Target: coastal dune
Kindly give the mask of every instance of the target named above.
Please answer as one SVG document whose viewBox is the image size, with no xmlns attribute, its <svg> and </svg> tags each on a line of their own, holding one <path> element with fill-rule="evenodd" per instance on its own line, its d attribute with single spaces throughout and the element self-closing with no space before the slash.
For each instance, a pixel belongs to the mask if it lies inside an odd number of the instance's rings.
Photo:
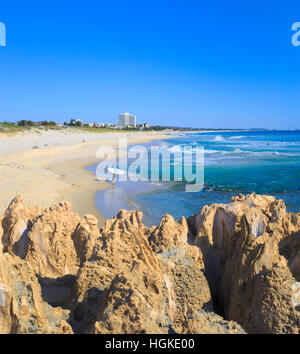
<svg viewBox="0 0 300 354">
<path fill-rule="evenodd" d="M 56 202 L 63 200 L 68 200 L 72 203 L 74 211 L 82 216 L 86 213 L 91 213 L 96 216 L 102 225 L 105 219 L 99 212 L 94 203 L 95 192 L 111 186 L 106 182 L 97 180 L 94 174 L 84 168 L 97 162 L 96 151 L 101 145 L 118 146 L 118 138 L 128 138 L 128 144 L 146 143 L 156 139 L 165 139 L 171 136 L 159 132 L 99 133 L 71 133 L 67 131 L 46 131 L 17 136 L 0 136 L 0 189 L 1 193 L 0 204 L 0 213 L 3 213 L 6 207 L 15 196 L 21 194 L 29 206 L 39 205 L 47 207 Z M 33 150 L 35 146 L 39 147 Z"/>
</svg>

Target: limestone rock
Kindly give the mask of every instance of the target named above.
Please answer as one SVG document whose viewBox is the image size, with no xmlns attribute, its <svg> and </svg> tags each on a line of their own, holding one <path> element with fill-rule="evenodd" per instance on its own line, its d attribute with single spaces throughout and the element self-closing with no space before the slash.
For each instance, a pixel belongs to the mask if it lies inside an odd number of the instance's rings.
<svg viewBox="0 0 300 354">
<path fill-rule="evenodd" d="M 243 328 L 237 323 L 233 321 L 226 321 L 220 316 L 212 312 L 207 312 L 200 310 L 197 312 L 188 315 L 183 325 L 183 329 L 182 334 L 246 334 Z"/>
<path fill-rule="evenodd" d="M 229 204 L 217 204 L 206 206 L 198 213 L 186 219 L 182 217 L 176 222 L 172 216 L 166 214 L 157 227 L 147 228 L 142 222 L 142 212 L 122 210 L 99 230 L 96 218 L 86 214 L 83 219 L 73 212 L 68 202 L 62 202 L 49 208 L 26 208 L 21 197 L 15 198 L 9 206 L 0 222 L 0 333 L 232 333 L 298 333 L 300 328 L 300 215 L 287 212 L 283 202 L 272 197 L 252 194 L 235 196 Z"/>
<path fill-rule="evenodd" d="M 59 322 L 58 330 L 57 334 L 74 334 L 74 333 L 69 323 L 64 320 L 63 320 Z"/>
<path fill-rule="evenodd" d="M 283 201 L 277 201 L 274 197 L 251 194 L 252 195 L 234 197 L 229 205 L 213 205 L 209 207 L 204 207 L 197 215 L 190 217 L 188 221 L 194 233 L 194 243 L 200 247 L 203 253 L 205 275 L 209 282 L 216 310 L 224 314 L 226 319 L 238 322 L 249 333 L 295 333 L 299 331 L 299 312 L 297 311 L 298 295 L 297 279 L 293 278 L 293 273 L 298 276 L 299 229 L 300 231 L 299 215 L 292 215 L 286 211 Z"/>
<path fill-rule="evenodd" d="M 52 277 L 63 276 L 67 274 L 76 274 L 80 264 L 80 258 L 77 254 L 73 239 L 73 234 L 80 221 L 80 217 L 71 211 L 71 205 L 67 202 L 62 202 L 57 205 L 46 209 L 36 220 L 28 231 L 27 252 L 26 261 L 34 265 L 37 272 L 42 276 Z"/>
<path fill-rule="evenodd" d="M 100 235 L 99 229 L 97 225 L 99 221 L 92 215 L 86 214 L 77 226 L 72 236 L 72 237 L 78 257 L 80 258 L 81 264 L 87 259 L 90 258 L 94 245 L 97 239 Z"/>
<path fill-rule="evenodd" d="M 173 303 L 168 297 L 168 290 L 162 274 L 149 272 L 143 263 L 137 263 L 133 268 L 131 272 L 122 272 L 115 277 L 110 286 L 104 294 L 101 300 L 100 307 L 92 333 L 168 333 L 170 327 L 172 323 L 169 314 L 172 310 Z"/>
<path fill-rule="evenodd" d="M 149 238 L 149 242 L 152 248 L 160 262 L 164 275 L 169 293 L 173 295 L 173 309 L 170 313 L 172 321 L 172 326 L 175 331 L 180 333 L 182 329 L 182 325 L 186 318 L 187 314 L 199 309 L 204 309 L 207 311 L 213 311 L 212 300 L 208 283 L 203 273 L 203 264 L 202 254 L 199 248 L 188 244 L 189 232 L 187 221 L 183 216 L 177 223 L 171 215 L 165 215 L 156 229 L 152 233 Z"/>
<path fill-rule="evenodd" d="M 177 224 L 171 216 L 165 216 L 157 229 L 147 229 L 142 223 L 142 213 L 137 211 L 129 211 L 121 210 L 116 217 L 107 221 L 96 242 L 90 258 L 84 263 L 79 272 L 72 292 L 73 306 L 73 326 L 78 332 L 91 331 L 107 333 L 112 333 L 116 330 L 134 334 L 135 330 L 147 333 L 167 333 L 170 329 L 181 332 L 181 327 L 187 313 L 196 309 L 205 309 L 212 312 L 212 305 L 209 287 L 201 268 L 201 252 L 197 247 L 188 245 L 187 240 L 188 227 L 185 219 L 181 219 Z M 140 301 L 134 313 L 138 319 L 134 327 L 128 317 L 133 316 L 125 301 L 132 296 Z M 111 303 L 115 297 L 124 297 L 123 301 L 115 312 L 119 315 L 112 315 Z M 90 328 L 90 322 L 97 321 L 95 328 Z M 152 314 L 153 320 L 149 323 L 149 310 Z M 104 295 L 108 300 L 103 304 Z M 118 293 L 114 287 L 119 288 Z M 105 320 L 109 316 L 111 320 Z"/>
<path fill-rule="evenodd" d="M 65 201 L 47 209 L 39 208 L 25 208 L 22 197 L 17 197 L 10 204 L 1 223 L 0 233 L 1 237 L 0 268 L 0 333 L 72 333 L 72 328 L 65 322 L 69 319 L 70 311 L 66 307 L 66 302 L 75 279 L 72 274 L 77 274 L 80 264 L 83 259 L 85 250 L 89 250 L 90 237 L 83 231 L 90 231 L 96 234 L 96 218 L 88 215 L 82 220 L 71 211 L 71 205 Z"/>
<path fill-rule="evenodd" d="M 3 233 L 1 238 L 4 251 L 13 254 L 15 254 L 24 259 L 26 255 L 27 251 L 27 246 L 28 230 L 31 226 L 35 218 L 42 212 L 42 208 L 38 207 L 34 208 L 25 208 L 24 205 L 23 198 L 20 196 L 15 197 L 6 210 L 4 217 L 2 221 Z"/>
<path fill-rule="evenodd" d="M 3 235 L 3 230 L 2 223 L 3 217 L 0 213 L 0 253 L 2 253 L 3 249 L 3 245 L 2 241 Z"/>
<path fill-rule="evenodd" d="M 98 309 L 101 297 L 104 291 L 108 289 L 116 275 L 122 272 L 129 273 L 136 262 L 143 262 L 149 273 L 156 273 L 160 271 L 159 264 L 146 239 L 147 229 L 142 223 L 142 213 L 135 211 L 128 211 L 122 210 L 111 220 L 107 220 L 101 232 L 100 236 L 95 243 L 91 256 L 85 262 L 78 273 L 77 279 L 74 285 L 72 292 L 73 326 L 78 331 L 82 331 L 89 327 L 90 323 L 96 319 Z"/>
<path fill-rule="evenodd" d="M 97 227 L 97 220 L 92 215 L 86 215 L 82 221 L 77 214 L 72 212 L 70 203 L 66 202 L 62 202 L 49 208 L 43 209 L 38 207 L 34 208 L 25 208 L 22 197 L 19 196 L 14 199 L 9 206 L 2 221 L 3 229 L 1 238 L 4 252 L 16 255 L 30 263 L 41 276 L 48 276 L 50 277 L 63 276 L 67 274 L 76 274 L 80 264 L 91 251 L 95 237 L 100 233 Z"/>
<path fill-rule="evenodd" d="M 165 214 L 161 220 L 158 226 L 151 234 L 149 238 L 149 242 L 154 252 L 164 252 L 171 249 L 183 249 L 187 246 L 188 230 L 188 226 L 185 218 L 182 217 L 177 224 L 174 219 L 171 215 Z"/>
<path fill-rule="evenodd" d="M 69 316 L 69 311 L 58 308 L 53 308 L 46 302 L 43 299 L 41 288 L 35 273 L 31 266 L 21 258 L 5 253 L 0 255 L 0 333 L 58 333 L 57 325 L 61 319 L 67 319 Z"/>
</svg>

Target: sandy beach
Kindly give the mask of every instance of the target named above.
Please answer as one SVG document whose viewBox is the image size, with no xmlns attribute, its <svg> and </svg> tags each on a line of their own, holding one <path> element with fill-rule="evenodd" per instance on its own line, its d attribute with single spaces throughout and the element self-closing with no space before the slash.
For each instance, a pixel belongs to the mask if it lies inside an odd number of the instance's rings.
<svg viewBox="0 0 300 354">
<path fill-rule="evenodd" d="M 158 132 L 100 133 L 73 133 L 62 131 L 46 131 L 41 133 L 29 133 L 21 136 L 0 136 L 0 196 L 0 214 L 2 214 L 12 199 L 18 195 L 22 195 L 27 206 L 39 205 L 46 207 L 63 200 L 71 201 L 74 211 L 81 216 L 85 214 L 94 214 L 98 219 L 101 226 L 104 222 L 105 218 L 101 215 L 95 205 L 94 200 L 95 192 L 112 186 L 107 181 L 98 181 L 93 173 L 89 172 L 85 167 L 97 163 L 96 152 L 101 145 L 118 146 L 118 138 L 128 138 L 128 144 L 145 143 L 157 139 L 168 139 L 170 135 Z M 39 149 L 32 149 L 36 144 Z"/>
</svg>

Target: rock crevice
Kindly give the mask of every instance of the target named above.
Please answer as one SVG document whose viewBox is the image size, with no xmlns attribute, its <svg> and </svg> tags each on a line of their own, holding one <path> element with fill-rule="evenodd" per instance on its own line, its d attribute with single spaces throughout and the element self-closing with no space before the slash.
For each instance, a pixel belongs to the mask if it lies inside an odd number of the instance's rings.
<svg viewBox="0 0 300 354">
<path fill-rule="evenodd" d="M 8 207 L 0 222 L 0 333 L 223 333 L 299 333 L 300 322 L 300 215 L 287 212 L 283 202 L 272 197 L 252 194 L 234 197 L 229 204 L 216 204 L 204 207 L 196 214 L 186 219 L 182 217 L 176 222 L 172 216 L 166 214 L 157 227 L 147 228 L 142 222 L 142 212 L 121 210 L 99 230 L 95 216 L 85 215 L 82 219 L 73 211 L 69 202 L 62 202 L 49 208 L 26 208 L 22 197 L 16 197 Z"/>
</svg>

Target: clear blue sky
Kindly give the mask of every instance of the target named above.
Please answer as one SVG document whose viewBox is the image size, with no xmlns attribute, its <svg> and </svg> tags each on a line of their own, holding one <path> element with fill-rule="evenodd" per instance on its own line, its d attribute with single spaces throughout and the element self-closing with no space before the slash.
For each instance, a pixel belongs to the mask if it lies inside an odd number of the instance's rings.
<svg viewBox="0 0 300 354">
<path fill-rule="evenodd" d="M 80 118 L 88 122 L 116 122 L 119 113 L 128 111 L 136 115 L 139 122 L 147 121 L 153 124 L 221 128 L 249 128 L 253 127 L 287 129 L 300 128 L 300 47 L 292 47 L 291 40 L 293 23 L 300 21 L 300 0 L 273 1 L 269 0 L 235 1 L 176 1 L 153 0 L 125 1 L 114 0 L 82 1 L 22 1 L 0 0 L 0 22 L 5 23 L 7 32 L 7 47 L 0 47 L 0 121 L 6 120 L 15 121 L 20 119 L 65 121 L 71 118 Z"/>
</svg>

